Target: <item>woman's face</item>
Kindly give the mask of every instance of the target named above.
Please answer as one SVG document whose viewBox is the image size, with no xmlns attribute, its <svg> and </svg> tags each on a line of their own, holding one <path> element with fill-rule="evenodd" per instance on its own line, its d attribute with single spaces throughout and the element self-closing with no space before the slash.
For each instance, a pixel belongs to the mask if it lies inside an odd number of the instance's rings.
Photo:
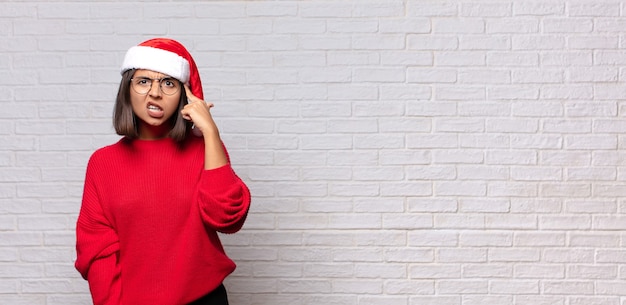
<svg viewBox="0 0 626 305">
<path fill-rule="evenodd" d="M 183 88 L 179 81 L 164 74 L 154 71 L 141 69 L 136 70 L 131 81 L 130 98 L 133 111 L 138 120 L 139 139 L 156 139 L 166 137 L 172 127 L 170 119 L 177 110 Z"/>
</svg>

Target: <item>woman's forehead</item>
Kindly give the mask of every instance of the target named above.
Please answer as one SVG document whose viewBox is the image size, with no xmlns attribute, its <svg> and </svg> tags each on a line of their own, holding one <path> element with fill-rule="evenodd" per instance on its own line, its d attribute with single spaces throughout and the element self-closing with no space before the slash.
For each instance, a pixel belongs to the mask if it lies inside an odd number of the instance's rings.
<svg viewBox="0 0 626 305">
<path fill-rule="evenodd" d="M 137 69 L 134 74 L 134 76 L 143 76 L 151 78 L 156 78 L 160 79 L 165 78 L 171 78 L 171 76 L 156 71 L 145 69 Z"/>
</svg>

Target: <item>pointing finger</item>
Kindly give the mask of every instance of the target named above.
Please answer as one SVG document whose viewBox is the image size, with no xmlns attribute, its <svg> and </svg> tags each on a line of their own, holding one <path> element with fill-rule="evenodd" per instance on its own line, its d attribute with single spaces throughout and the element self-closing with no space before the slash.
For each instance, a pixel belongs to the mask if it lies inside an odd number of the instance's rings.
<svg viewBox="0 0 626 305">
<path fill-rule="evenodd" d="M 194 95 L 193 94 L 190 89 L 188 85 L 186 83 L 184 86 L 187 98 L 189 103 L 195 102 L 198 98 Z"/>
</svg>

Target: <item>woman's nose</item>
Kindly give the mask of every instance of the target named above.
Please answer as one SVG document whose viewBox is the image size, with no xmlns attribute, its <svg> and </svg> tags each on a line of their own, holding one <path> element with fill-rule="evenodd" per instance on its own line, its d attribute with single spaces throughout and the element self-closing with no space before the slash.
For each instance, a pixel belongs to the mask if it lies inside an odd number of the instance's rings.
<svg viewBox="0 0 626 305">
<path fill-rule="evenodd" d="M 150 91 L 148 92 L 150 96 L 154 96 L 156 97 L 161 95 L 160 88 L 160 80 L 158 79 L 153 79 L 152 78 L 151 83 Z"/>
</svg>

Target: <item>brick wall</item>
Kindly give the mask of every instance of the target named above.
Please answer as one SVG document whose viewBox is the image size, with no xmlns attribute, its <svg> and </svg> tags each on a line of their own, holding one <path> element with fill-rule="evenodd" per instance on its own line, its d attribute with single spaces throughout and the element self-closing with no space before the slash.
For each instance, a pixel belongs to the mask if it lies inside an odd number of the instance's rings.
<svg viewBox="0 0 626 305">
<path fill-rule="evenodd" d="M 626 1 L 532 1 L 304 0 L 294 1 L 59 2 L 4 1 L 0 11 L 0 304 L 57 305 L 90 304 L 87 285 L 73 268 L 75 222 L 80 203 L 86 160 L 95 149 L 118 140 L 110 124 L 122 57 L 129 47 L 155 35 L 176 38 L 189 47 L 199 66 L 207 99 L 215 102 L 214 114 L 237 171 L 251 188 L 254 198 L 249 217 L 241 233 L 222 237 L 227 251 L 239 268 L 226 282 L 232 305 L 344 304 L 349 305 L 468 305 L 501 304 L 530 305 L 626 305 L 626 175 L 625 130 Z"/>
</svg>

